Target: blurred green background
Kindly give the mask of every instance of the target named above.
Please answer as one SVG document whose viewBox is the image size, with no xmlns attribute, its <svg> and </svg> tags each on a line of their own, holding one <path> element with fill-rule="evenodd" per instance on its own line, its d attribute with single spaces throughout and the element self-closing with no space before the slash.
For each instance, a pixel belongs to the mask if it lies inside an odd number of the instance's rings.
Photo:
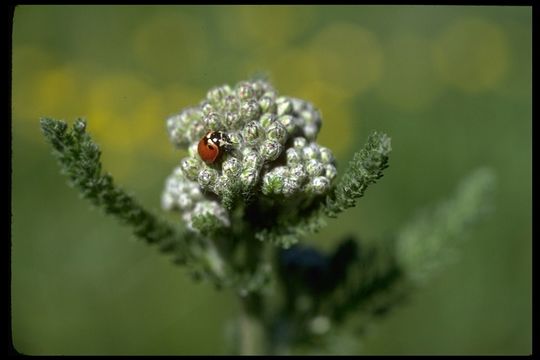
<svg viewBox="0 0 540 360">
<path fill-rule="evenodd" d="M 172 147 L 165 131 L 165 118 L 202 99 L 211 86 L 235 83 L 263 71 L 281 94 L 310 99 L 324 114 L 320 143 L 333 149 L 342 170 L 356 149 L 360 148 L 372 130 L 386 131 L 392 138 L 393 151 L 385 177 L 353 208 L 309 241 L 330 249 L 340 237 L 351 232 L 371 242 L 396 232 L 421 207 L 447 197 L 462 177 L 481 165 L 491 166 L 499 177 L 494 213 L 471 230 L 457 260 L 405 304 L 371 328 L 366 336 L 351 343 L 353 354 L 531 354 L 532 100 L 532 7 L 383 6 L 20 6 L 15 9 L 13 36 L 12 151 L 12 326 L 15 349 L 26 354 L 225 354 L 230 351 L 224 335 L 239 310 L 230 292 L 217 292 L 208 284 L 197 284 L 155 249 L 134 240 L 129 231 L 80 200 L 76 191 L 68 187 L 39 130 L 39 117 L 46 116 L 72 121 L 79 116 L 87 118 L 89 131 L 102 147 L 104 167 L 146 206 L 160 213 L 160 197 L 165 178 L 183 155 Z"/>
</svg>

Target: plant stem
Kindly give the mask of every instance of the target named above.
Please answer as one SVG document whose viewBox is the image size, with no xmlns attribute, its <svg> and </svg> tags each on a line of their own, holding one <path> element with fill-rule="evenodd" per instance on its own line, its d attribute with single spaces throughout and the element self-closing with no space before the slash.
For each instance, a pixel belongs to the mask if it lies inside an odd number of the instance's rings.
<svg viewBox="0 0 540 360">
<path fill-rule="evenodd" d="M 258 294 L 252 294 L 240 298 L 241 302 L 241 307 L 239 319 L 239 355 L 256 355 L 261 353 L 265 342 L 265 333 L 262 321 L 262 309 L 261 296 Z"/>
</svg>

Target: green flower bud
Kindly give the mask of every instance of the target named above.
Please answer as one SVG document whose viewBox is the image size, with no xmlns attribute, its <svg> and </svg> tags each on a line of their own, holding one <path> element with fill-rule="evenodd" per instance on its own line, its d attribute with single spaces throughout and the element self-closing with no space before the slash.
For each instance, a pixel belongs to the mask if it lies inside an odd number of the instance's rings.
<svg viewBox="0 0 540 360">
<path fill-rule="evenodd" d="M 230 226 L 230 223 L 227 212 L 219 204 L 214 201 L 203 201 L 196 204 L 194 209 L 190 217 L 190 220 L 188 224 L 191 228 L 193 225 L 191 218 L 196 217 L 201 217 L 201 216 L 205 217 L 210 216 L 216 218 L 222 225 L 226 227 Z"/>
<path fill-rule="evenodd" d="M 328 190 L 330 186 L 330 182 L 327 178 L 322 176 L 318 176 L 311 180 L 311 181 L 309 185 L 309 190 L 312 192 L 316 194 L 323 194 Z"/>
<path fill-rule="evenodd" d="M 215 105 L 210 102 L 205 100 L 205 101 L 202 102 L 200 107 L 202 112 L 203 116 L 206 116 L 210 114 L 211 113 L 216 112 L 216 108 Z"/>
<path fill-rule="evenodd" d="M 290 169 L 290 175 L 292 179 L 293 177 L 295 181 L 298 182 L 299 186 L 307 179 L 308 175 L 306 171 L 304 170 L 304 166 L 300 164 L 299 164 L 292 166 Z"/>
<path fill-rule="evenodd" d="M 192 142 L 196 141 L 198 142 L 201 137 L 205 134 L 207 130 L 203 123 L 201 121 L 188 128 L 187 137 L 191 143 Z"/>
<path fill-rule="evenodd" d="M 274 100 L 274 102 L 275 102 L 278 96 L 276 91 L 273 89 L 269 88 L 264 92 L 262 96 L 264 97 L 268 97 Z"/>
<path fill-rule="evenodd" d="M 281 192 L 283 188 L 284 183 L 284 179 L 280 177 L 275 174 L 267 174 L 263 179 L 262 192 L 266 195 L 273 194 L 277 194 Z"/>
<path fill-rule="evenodd" d="M 280 155 L 282 150 L 282 146 L 279 142 L 271 140 L 266 140 L 261 147 L 261 154 L 264 160 L 267 161 L 272 161 L 276 159 Z"/>
<path fill-rule="evenodd" d="M 187 194 L 183 193 L 184 194 L 180 194 L 177 201 L 179 206 L 181 210 L 187 210 L 192 208 L 194 203 L 192 198 Z"/>
<path fill-rule="evenodd" d="M 229 86 L 227 85 L 223 85 L 225 86 L 216 87 L 211 89 L 207 94 L 207 98 L 211 103 L 215 104 L 219 104 L 223 101 L 225 97 L 231 94 L 231 90 Z"/>
<path fill-rule="evenodd" d="M 251 83 L 247 82 L 241 82 L 237 84 L 236 89 L 236 94 L 239 99 L 244 100 L 250 99 L 255 97 L 256 94 L 254 89 Z"/>
<path fill-rule="evenodd" d="M 259 139 L 262 133 L 262 130 L 256 121 L 251 121 L 243 128 L 242 133 L 243 140 L 250 144 L 252 144 L 256 143 Z"/>
<path fill-rule="evenodd" d="M 258 101 L 252 99 L 241 103 L 240 112 L 240 117 L 245 121 L 255 120 L 259 118 L 260 114 L 260 109 Z"/>
<path fill-rule="evenodd" d="M 247 190 L 254 186 L 256 182 L 258 177 L 257 174 L 257 170 L 255 170 L 251 168 L 248 168 L 243 170 L 240 176 L 240 182 L 243 188 Z"/>
<path fill-rule="evenodd" d="M 224 116 L 223 121 L 224 127 L 230 129 L 237 129 L 241 126 L 241 122 L 240 115 L 236 112 L 231 112 L 227 111 Z"/>
<path fill-rule="evenodd" d="M 242 152 L 243 159 L 243 163 L 244 167 L 250 166 L 256 168 L 261 161 L 262 157 L 259 154 L 255 148 L 247 147 L 245 147 Z"/>
<path fill-rule="evenodd" d="M 240 161 L 236 158 L 230 158 L 223 162 L 222 169 L 222 171 L 224 175 L 230 178 L 238 176 L 240 172 L 242 169 L 242 165 Z"/>
<path fill-rule="evenodd" d="M 332 164 L 336 163 L 335 162 L 335 159 L 332 153 L 328 148 L 324 147 L 321 147 L 319 148 L 320 158 L 323 163 Z"/>
<path fill-rule="evenodd" d="M 263 176 L 263 184 L 262 189 L 264 194 L 277 194 L 282 193 L 283 187 L 288 174 L 287 168 L 283 166 L 279 166 L 271 170 Z"/>
<path fill-rule="evenodd" d="M 286 150 L 286 154 L 287 164 L 298 164 L 302 161 L 302 157 L 300 152 L 297 149 L 293 148 L 289 148 Z"/>
<path fill-rule="evenodd" d="M 255 97 L 260 98 L 269 87 L 267 83 L 263 81 L 258 80 L 253 82 L 252 83 L 252 89 L 253 87 Z"/>
<path fill-rule="evenodd" d="M 203 188 L 212 188 L 214 185 L 218 177 L 217 171 L 213 169 L 209 168 L 204 168 L 199 172 L 198 177 L 198 182 L 201 186 Z"/>
<path fill-rule="evenodd" d="M 261 117 L 259 121 L 262 127 L 267 128 L 271 126 L 275 121 L 276 123 L 277 118 L 274 114 L 268 113 L 264 113 Z"/>
<path fill-rule="evenodd" d="M 300 149 L 302 149 L 307 146 L 307 142 L 308 143 L 306 139 L 302 137 L 295 137 L 293 140 L 293 144 L 294 148 L 302 150 Z"/>
<path fill-rule="evenodd" d="M 293 134 L 296 129 L 297 126 L 296 121 L 294 117 L 290 115 L 284 115 L 279 117 L 278 116 L 278 121 L 283 125 L 289 134 Z"/>
<path fill-rule="evenodd" d="M 290 100 L 292 104 L 293 112 L 298 113 L 300 113 L 305 107 L 305 102 L 299 99 L 295 98 L 291 98 Z"/>
<path fill-rule="evenodd" d="M 324 167 L 324 176 L 330 180 L 333 180 L 337 175 L 337 170 L 335 166 L 331 164 L 325 164 Z"/>
<path fill-rule="evenodd" d="M 280 97 L 276 99 L 277 111 L 277 115 L 279 116 L 286 115 L 290 114 L 293 110 L 293 106 L 291 101 L 289 98 L 285 97 Z"/>
<path fill-rule="evenodd" d="M 293 195 L 299 191 L 300 187 L 300 183 L 294 178 L 289 177 L 285 179 L 282 191 L 283 195 L 288 197 Z"/>
<path fill-rule="evenodd" d="M 273 140 L 283 145 L 284 145 L 288 138 L 288 133 L 285 127 L 279 122 L 274 122 L 268 127 L 266 135 L 267 135 L 267 139 Z"/>
<path fill-rule="evenodd" d="M 204 117 L 203 120 L 208 130 L 209 129 L 213 129 L 214 130 L 223 128 L 222 127 L 222 118 L 221 114 L 218 113 L 214 111 L 215 112 L 211 112 Z"/>
<path fill-rule="evenodd" d="M 309 176 L 314 177 L 322 175 L 324 168 L 323 164 L 317 160 L 313 159 L 310 159 L 306 164 L 305 169 Z"/>
<path fill-rule="evenodd" d="M 275 114 L 277 111 L 277 106 L 273 98 L 272 98 L 268 96 L 264 96 L 259 100 L 259 104 L 260 108 L 263 113 L 268 113 Z"/>
<path fill-rule="evenodd" d="M 315 140 L 316 136 L 318 135 L 319 129 L 315 124 L 308 124 L 303 127 L 304 136 L 307 137 L 305 138 L 311 141 Z"/>
<path fill-rule="evenodd" d="M 234 148 L 239 149 L 244 142 L 244 140 L 242 136 L 239 132 L 231 132 L 227 134 L 230 142 Z"/>
<path fill-rule="evenodd" d="M 201 163 L 194 158 L 190 157 L 188 157 L 181 160 L 180 166 L 184 175 L 189 179 L 193 181 L 195 181 L 198 177 L 201 167 Z"/>
<path fill-rule="evenodd" d="M 206 97 L 197 107 L 188 108 L 176 115 L 169 117 L 166 122 L 169 136 L 174 146 L 188 148 L 188 156 L 182 160 L 167 182 L 162 196 L 162 205 L 165 209 L 181 211 L 183 219 L 192 230 L 205 232 L 205 228 L 218 221 L 224 225 L 228 220 L 227 210 L 231 211 L 240 198 L 269 195 L 292 196 L 322 194 L 330 188 L 330 181 L 336 177 L 335 161 L 329 149 L 318 146 L 315 141 L 321 124 L 320 114 L 308 101 L 280 95 L 264 80 L 239 82 L 233 89 L 226 85 L 212 88 L 207 92 Z M 207 163 L 202 162 L 197 145 L 208 131 L 215 131 L 216 159 L 206 156 Z"/>
<path fill-rule="evenodd" d="M 314 144 L 309 144 L 311 145 L 306 146 L 302 149 L 303 157 L 308 160 L 312 159 L 317 160 L 320 158 L 320 152 L 318 147 Z"/>
<path fill-rule="evenodd" d="M 234 113 L 238 113 L 240 107 L 240 103 L 237 97 L 233 95 L 227 95 L 222 102 L 224 111 Z"/>
</svg>

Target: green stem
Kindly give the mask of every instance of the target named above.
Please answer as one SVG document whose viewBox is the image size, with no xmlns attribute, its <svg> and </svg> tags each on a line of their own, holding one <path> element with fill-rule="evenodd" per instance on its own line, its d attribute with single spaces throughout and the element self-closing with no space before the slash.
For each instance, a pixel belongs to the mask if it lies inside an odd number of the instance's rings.
<svg viewBox="0 0 540 360">
<path fill-rule="evenodd" d="M 262 317 L 262 297 L 258 294 L 252 294 L 240 298 L 241 302 L 241 308 L 239 318 L 239 349 L 238 353 L 241 355 L 256 355 L 261 354 L 265 343 L 265 330 Z"/>
</svg>

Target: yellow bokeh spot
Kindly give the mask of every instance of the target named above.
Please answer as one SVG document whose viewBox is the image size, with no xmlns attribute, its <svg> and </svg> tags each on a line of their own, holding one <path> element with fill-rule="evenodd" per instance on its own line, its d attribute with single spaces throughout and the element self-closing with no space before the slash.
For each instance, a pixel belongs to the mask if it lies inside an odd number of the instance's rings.
<svg viewBox="0 0 540 360">
<path fill-rule="evenodd" d="M 319 78 L 324 82 L 332 84 L 354 94 L 361 93 L 374 85 L 379 80 L 383 67 L 383 54 L 376 36 L 371 31 L 353 24 L 339 23 L 325 28 L 310 41 L 308 48 L 311 57 L 316 60 Z"/>
<path fill-rule="evenodd" d="M 55 63 L 52 57 L 45 52 L 37 48 L 24 46 L 14 48 L 13 57 L 13 94 L 12 103 L 14 126 L 17 132 L 32 139 L 41 139 L 41 134 L 39 128 L 39 118 L 44 117 L 51 117 L 59 119 L 71 120 L 82 115 L 84 111 L 86 100 L 86 92 L 84 86 L 86 75 L 73 64 L 59 65 Z"/>
<path fill-rule="evenodd" d="M 508 68 L 509 58 L 508 42 L 504 32 L 496 25 L 484 19 L 467 17 L 460 19 L 451 25 L 440 37 L 436 42 L 433 49 L 433 55 L 437 72 L 442 80 L 468 93 L 474 93 L 495 88 L 498 86 Z"/>
<path fill-rule="evenodd" d="M 225 42 L 230 46 L 236 49 L 244 49 L 261 56 L 266 56 L 286 46 L 294 39 L 305 32 L 313 22 L 314 16 L 314 8 L 306 6 L 274 6 L 246 5 L 222 8 L 218 13 L 218 24 Z"/>
<path fill-rule="evenodd" d="M 292 49 L 287 51 L 283 51 L 270 58 L 262 60 L 259 64 L 259 67 L 263 66 L 267 71 L 269 76 L 269 80 L 280 95 L 295 96 L 293 97 L 305 98 L 305 94 L 301 93 L 306 89 L 305 83 L 309 83 L 317 80 L 318 70 L 316 60 L 306 51 L 302 49 Z M 256 67 L 249 71 L 256 71 Z"/>
<path fill-rule="evenodd" d="M 130 150 L 144 144 L 145 140 L 155 134 L 160 126 L 161 99 L 155 91 L 142 81 L 128 74 L 119 74 L 115 73 L 97 79 L 89 86 L 87 117 L 91 119 L 93 131 L 99 138 L 118 149 Z"/>
<path fill-rule="evenodd" d="M 86 101 L 85 76 L 76 68 L 72 66 L 63 66 L 65 67 L 54 68 L 44 72 L 36 79 L 35 88 L 35 99 L 33 99 L 37 109 L 41 112 L 41 115 L 53 117 L 57 118 L 70 119 L 80 116 L 85 106 Z"/>
<path fill-rule="evenodd" d="M 436 80 L 434 67 L 431 56 L 431 43 L 425 38 L 419 35 L 411 33 L 398 33 L 386 44 L 384 50 L 386 62 L 385 71 L 377 87 L 378 92 L 383 100 L 401 110 L 415 111 L 427 107 L 440 92 L 441 86 L 440 82 Z"/>
<path fill-rule="evenodd" d="M 53 59 L 51 55 L 41 49 L 36 47 L 23 45 L 14 47 L 12 59 L 12 105 L 14 124 L 16 125 L 21 121 L 33 121 L 37 124 L 39 117 L 45 115 L 44 111 L 40 107 L 41 99 L 38 98 L 43 77 L 47 76 L 48 71 L 55 67 Z"/>
<path fill-rule="evenodd" d="M 138 62 L 143 66 L 146 72 L 163 80 L 169 80 L 174 83 L 188 78 L 192 78 L 197 74 L 203 73 L 206 66 L 208 53 L 205 29 L 205 24 L 193 17 L 170 9 L 166 9 L 153 16 L 136 31 L 133 42 L 134 53 Z"/>
</svg>

